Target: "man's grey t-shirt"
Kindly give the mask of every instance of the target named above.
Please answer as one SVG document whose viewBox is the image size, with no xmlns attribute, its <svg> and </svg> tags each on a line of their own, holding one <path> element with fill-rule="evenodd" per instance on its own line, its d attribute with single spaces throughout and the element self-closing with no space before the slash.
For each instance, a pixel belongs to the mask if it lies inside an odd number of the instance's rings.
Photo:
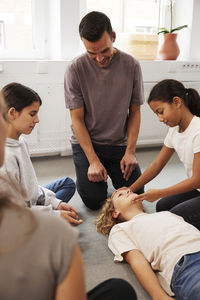
<svg viewBox="0 0 200 300">
<path fill-rule="evenodd" d="M 115 56 L 108 66 L 104 68 L 100 68 L 95 61 L 90 58 L 86 53 L 77 58 L 74 59 L 67 68 L 64 81 L 66 106 L 69 110 L 84 107 L 85 113 L 85 123 L 88 131 L 91 138 L 92 142 L 103 145 L 126 145 L 126 136 L 128 111 L 131 104 L 140 105 L 144 102 L 143 84 L 141 70 L 139 62 L 131 56 L 121 51 L 118 50 Z M 78 142 L 73 132 L 71 139 L 71 143 L 78 143 Z"/>
<path fill-rule="evenodd" d="M 38 224 L 34 232 L 24 235 L 30 227 L 30 218 L 29 214 L 22 214 L 19 210 L 7 209 L 3 211 L 4 216 L 0 226 L 0 251 L 5 251 L 0 256 L 0 272 L 1 276 L 0 285 L 0 299 L 7 300 L 13 299 L 42 300 L 50 300 L 55 298 L 55 290 L 57 285 L 61 283 L 67 274 L 70 266 L 75 245 L 76 245 L 78 233 L 76 229 L 71 226 L 64 220 L 55 216 L 50 216 L 39 211 L 34 215 Z"/>
</svg>

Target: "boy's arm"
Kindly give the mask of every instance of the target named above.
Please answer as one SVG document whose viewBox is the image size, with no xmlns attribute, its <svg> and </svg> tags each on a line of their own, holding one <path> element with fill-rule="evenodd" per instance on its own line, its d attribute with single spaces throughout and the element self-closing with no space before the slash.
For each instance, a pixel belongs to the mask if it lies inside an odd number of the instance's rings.
<svg viewBox="0 0 200 300">
<path fill-rule="evenodd" d="M 130 250 L 132 251 L 127 252 L 123 255 L 125 260 L 129 263 L 132 269 L 140 282 L 144 288 L 148 293 L 151 296 L 152 300 L 164 300 L 175 299 L 170 297 L 166 294 L 166 293 L 162 288 L 156 276 L 149 263 L 141 252 L 137 250 Z"/>
</svg>

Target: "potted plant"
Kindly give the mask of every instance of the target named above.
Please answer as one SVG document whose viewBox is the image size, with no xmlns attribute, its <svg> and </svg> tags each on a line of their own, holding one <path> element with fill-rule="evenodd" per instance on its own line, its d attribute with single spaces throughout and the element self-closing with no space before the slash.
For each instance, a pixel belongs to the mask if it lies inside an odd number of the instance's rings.
<svg viewBox="0 0 200 300">
<path fill-rule="evenodd" d="M 176 41 L 177 37 L 177 33 L 173 33 L 176 31 L 178 31 L 189 26 L 185 25 L 184 25 L 174 28 L 172 28 L 173 24 L 173 0 L 169 0 L 170 10 L 170 26 L 169 30 L 166 28 L 165 27 L 159 28 L 159 30 L 158 34 L 164 33 L 164 41 L 159 51 L 159 57 L 164 60 L 176 60 L 180 52 L 178 45 Z"/>
</svg>

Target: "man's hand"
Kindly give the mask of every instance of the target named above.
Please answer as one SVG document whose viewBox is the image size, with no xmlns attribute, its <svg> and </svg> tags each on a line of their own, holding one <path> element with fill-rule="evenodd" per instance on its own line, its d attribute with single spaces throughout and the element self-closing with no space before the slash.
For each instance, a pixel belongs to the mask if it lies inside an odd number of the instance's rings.
<svg viewBox="0 0 200 300">
<path fill-rule="evenodd" d="M 100 161 L 96 161 L 93 163 L 91 163 L 88 169 L 88 179 L 93 182 L 99 182 L 103 181 L 106 182 L 108 177 L 107 172 L 103 165 L 102 165 Z"/>
<path fill-rule="evenodd" d="M 128 181 L 132 172 L 135 168 L 137 165 L 138 164 L 136 159 L 134 155 L 132 154 L 128 154 L 126 152 L 122 159 L 120 163 L 120 167 L 123 174 L 123 178 L 127 181 Z"/>
<path fill-rule="evenodd" d="M 134 200 L 132 201 L 134 202 L 141 201 L 145 200 L 149 202 L 153 202 L 158 199 L 162 197 L 161 190 L 157 189 L 151 189 L 153 190 L 149 190 L 144 193 L 141 194 L 136 196 Z"/>
<path fill-rule="evenodd" d="M 63 202 L 60 202 L 57 208 L 57 210 L 61 210 L 61 216 L 66 220 L 73 225 L 78 225 L 82 223 L 84 221 L 80 219 L 79 219 L 77 210 L 72 206 L 67 203 Z"/>
</svg>

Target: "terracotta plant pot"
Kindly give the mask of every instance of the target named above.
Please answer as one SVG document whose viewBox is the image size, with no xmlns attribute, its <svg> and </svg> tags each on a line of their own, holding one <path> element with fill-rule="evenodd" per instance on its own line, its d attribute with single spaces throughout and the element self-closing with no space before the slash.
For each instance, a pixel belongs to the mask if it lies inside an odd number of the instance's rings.
<svg viewBox="0 0 200 300">
<path fill-rule="evenodd" d="M 176 38 L 177 40 L 177 34 L 175 33 L 165 33 L 164 36 L 164 41 L 160 49 L 159 50 L 158 55 L 160 59 L 165 60 L 176 60 L 180 52 L 180 50 L 177 43 Z"/>
</svg>

